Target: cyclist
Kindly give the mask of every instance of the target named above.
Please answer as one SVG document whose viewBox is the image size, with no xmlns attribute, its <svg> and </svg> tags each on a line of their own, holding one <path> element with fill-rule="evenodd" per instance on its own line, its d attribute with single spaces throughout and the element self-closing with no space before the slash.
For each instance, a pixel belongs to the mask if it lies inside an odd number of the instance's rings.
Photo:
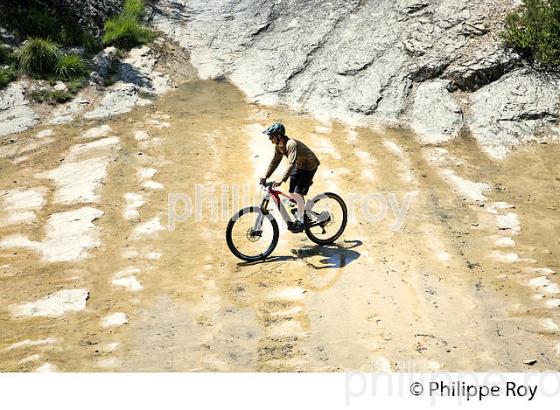
<svg viewBox="0 0 560 410">
<path fill-rule="evenodd" d="M 275 154 L 271 161 L 265 176 L 261 178 L 261 184 L 274 173 L 281 161 L 283 156 L 287 157 L 290 163 L 289 167 L 284 174 L 280 182 L 273 183 L 276 187 L 290 178 L 289 192 L 290 197 L 297 205 L 297 214 L 296 221 L 288 224 L 288 229 L 295 233 L 302 232 L 304 228 L 303 220 L 305 203 L 304 198 L 313 182 L 313 178 L 320 163 L 316 155 L 305 144 L 298 140 L 288 137 L 286 134 L 284 125 L 280 123 L 275 123 L 263 131 L 275 146 Z"/>
</svg>

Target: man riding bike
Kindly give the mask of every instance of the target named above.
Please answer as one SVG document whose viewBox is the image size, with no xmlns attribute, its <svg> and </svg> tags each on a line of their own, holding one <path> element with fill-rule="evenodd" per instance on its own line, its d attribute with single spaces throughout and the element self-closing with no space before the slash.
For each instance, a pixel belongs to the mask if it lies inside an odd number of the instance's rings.
<svg viewBox="0 0 560 410">
<path fill-rule="evenodd" d="M 304 231 L 304 225 L 303 221 L 305 204 L 304 198 L 313 182 L 313 178 L 320 163 L 316 155 L 303 143 L 287 136 L 285 132 L 285 127 L 280 123 L 275 123 L 262 132 L 269 136 L 270 141 L 275 145 L 275 154 L 271 161 L 265 176 L 261 179 L 261 183 L 271 176 L 277 168 L 280 163 L 283 156 L 287 157 L 290 163 L 289 167 L 284 174 L 280 182 L 276 182 L 273 186 L 278 186 L 290 178 L 289 194 L 291 199 L 297 204 L 297 218 L 295 222 L 288 224 L 288 228 L 291 232 L 298 233 Z"/>
</svg>

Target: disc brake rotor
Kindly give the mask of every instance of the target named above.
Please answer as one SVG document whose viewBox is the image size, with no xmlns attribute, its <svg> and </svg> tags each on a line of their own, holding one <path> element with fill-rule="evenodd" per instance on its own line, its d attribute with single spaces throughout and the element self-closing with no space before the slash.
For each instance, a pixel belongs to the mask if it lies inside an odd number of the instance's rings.
<svg viewBox="0 0 560 410">
<path fill-rule="evenodd" d="M 251 242 L 255 242 L 259 240 L 260 239 L 262 235 L 259 234 L 257 233 L 259 232 L 254 231 L 253 228 L 249 228 L 246 235 L 247 239 Z M 260 233 L 262 234 L 262 232 Z"/>
</svg>

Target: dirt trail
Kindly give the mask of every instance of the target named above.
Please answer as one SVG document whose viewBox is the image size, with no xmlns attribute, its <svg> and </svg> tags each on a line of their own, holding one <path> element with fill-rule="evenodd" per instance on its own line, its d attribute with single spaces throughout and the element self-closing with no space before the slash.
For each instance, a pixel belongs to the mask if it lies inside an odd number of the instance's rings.
<svg viewBox="0 0 560 410">
<path fill-rule="evenodd" d="M 322 122 L 292 112 L 245 103 L 242 94 L 228 82 L 192 81 L 131 115 L 107 122 L 79 122 L 28 138 L 36 147 L 22 156 L 10 151 L 0 163 L 0 227 L 1 369 L 11 371 L 203 371 L 470 370 L 557 370 L 560 363 L 558 261 L 559 145 L 538 145 L 521 150 L 502 163 L 489 162 L 469 137 L 441 147 L 420 147 L 409 133 L 399 130 L 371 131 Z M 223 237 L 227 220 L 243 204 L 232 196 L 256 195 L 255 182 L 272 155 L 272 147 L 257 131 L 274 120 L 283 120 L 290 134 L 307 142 L 322 161 L 312 192 L 336 191 L 348 200 L 352 217 L 343 238 L 333 247 L 316 247 L 304 236 L 282 231 L 280 244 L 267 262 L 252 265 L 238 262 L 228 251 Z M 185 194 L 201 202 L 200 213 L 168 229 L 168 195 Z M 402 220 L 395 216 L 394 207 L 409 208 Z M 385 218 L 374 220 L 384 206 L 387 211 Z M 538 359 L 533 367 L 522 364 L 526 359 Z"/>
</svg>

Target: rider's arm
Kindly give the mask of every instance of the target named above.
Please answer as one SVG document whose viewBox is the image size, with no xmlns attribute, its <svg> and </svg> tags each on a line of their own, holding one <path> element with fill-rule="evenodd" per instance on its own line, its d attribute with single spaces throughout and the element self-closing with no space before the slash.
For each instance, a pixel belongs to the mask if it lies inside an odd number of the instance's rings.
<svg viewBox="0 0 560 410">
<path fill-rule="evenodd" d="M 296 165 L 297 151 L 297 143 L 293 140 L 289 140 L 287 144 L 286 145 L 287 157 L 289 161 L 290 165 L 286 171 L 285 172 L 281 181 L 283 182 L 287 181 Z"/>
<path fill-rule="evenodd" d="M 282 158 L 282 153 L 277 149 L 279 148 L 275 148 L 275 153 L 269 165 L 265 178 L 269 178 L 274 172 L 280 163 Z"/>
</svg>

